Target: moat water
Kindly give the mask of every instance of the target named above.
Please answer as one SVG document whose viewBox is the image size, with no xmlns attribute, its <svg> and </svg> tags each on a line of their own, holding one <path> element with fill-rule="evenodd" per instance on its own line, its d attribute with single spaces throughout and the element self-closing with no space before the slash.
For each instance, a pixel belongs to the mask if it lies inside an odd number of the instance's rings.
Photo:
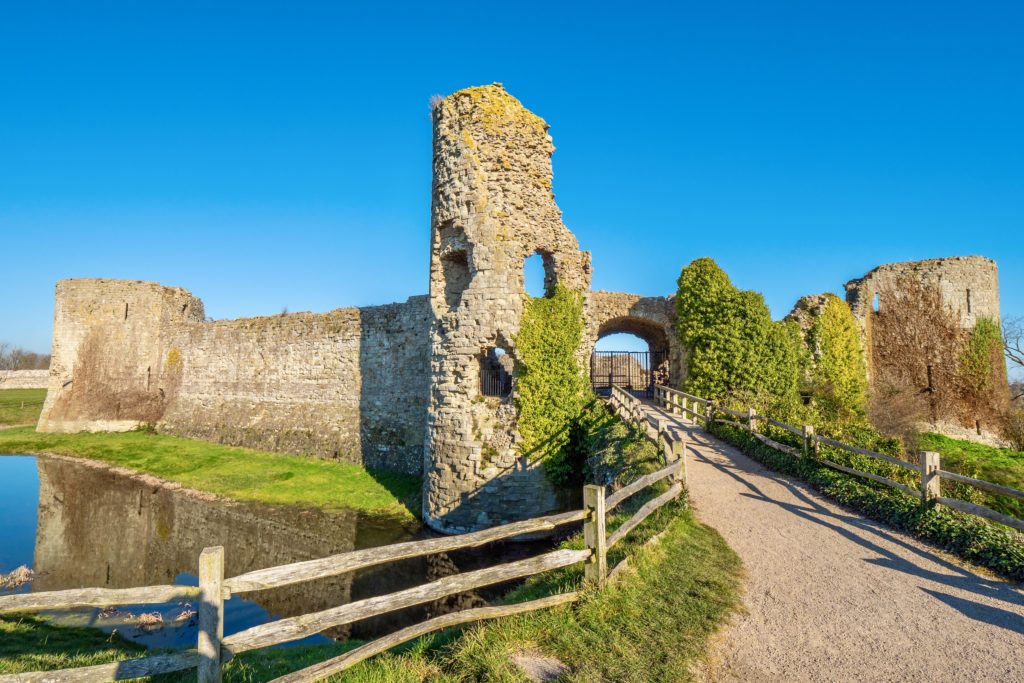
<svg viewBox="0 0 1024 683">
<path fill-rule="evenodd" d="M 63 459 L 16 455 L 0 457 L 0 575 L 25 565 L 36 574 L 30 583 L 0 593 L 37 592 L 86 587 L 122 588 L 166 584 L 197 585 L 196 572 L 199 554 L 204 547 L 222 545 L 225 549 L 225 576 L 342 552 L 432 536 L 415 523 L 358 514 L 206 500 L 178 490 L 149 485 L 114 472 Z M 532 555 L 552 545 L 550 541 L 490 544 L 483 550 L 432 555 L 338 576 L 232 597 L 225 603 L 225 636 L 276 619 L 317 611 L 364 598 L 389 593 L 450 575 Z M 196 604 L 160 604 L 45 612 L 40 615 L 56 624 L 96 627 L 150 647 L 191 647 L 196 643 Z M 373 638 L 417 621 L 458 609 L 486 604 L 511 586 L 501 585 L 340 627 L 292 644 Z"/>
</svg>

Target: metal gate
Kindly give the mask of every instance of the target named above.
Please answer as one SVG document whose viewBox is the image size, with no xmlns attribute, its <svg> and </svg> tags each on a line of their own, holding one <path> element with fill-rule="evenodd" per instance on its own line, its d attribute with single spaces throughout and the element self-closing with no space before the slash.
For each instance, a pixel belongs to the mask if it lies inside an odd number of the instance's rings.
<svg viewBox="0 0 1024 683">
<path fill-rule="evenodd" d="M 596 392 L 603 395 L 609 394 L 611 385 L 616 384 L 626 389 L 638 397 L 653 399 L 654 383 L 668 384 L 668 354 L 663 351 L 644 352 L 622 351 L 594 351 L 591 360 L 591 383 Z"/>
</svg>

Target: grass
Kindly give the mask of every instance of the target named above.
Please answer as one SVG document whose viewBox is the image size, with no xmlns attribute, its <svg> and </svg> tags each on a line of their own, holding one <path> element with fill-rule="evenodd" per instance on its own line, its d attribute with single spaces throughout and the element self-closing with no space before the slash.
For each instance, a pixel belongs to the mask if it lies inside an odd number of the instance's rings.
<svg viewBox="0 0 1024 683">
<path fill-rule="evenodd" d="M 1001 448 L 950 438 L 942 435 L 929 433 L 919 437 L 922 450 L 940 452 L 941 468 L 1024 491 L 1024 452 Z M 984 504 L 1002 513 L 1024 519 L 1024 502 L 1008 497 L 978 491 L 982 494 Z"/>
<path fill-rule="evenodd" d="M 573 590 L 584 590 L 579 603 L 452 629 L 429 635 L 373 658 L 330 680 L 363 683 L 461 682 L 483 680 L 509 683 L 526 681 L 525 674 L 509 660 L 514 652 L 528 652 L 557 658 L 571 670 L 559 680 L 571 682 L 616 681 L 627 683 L 693 680 L 693 665 L 704 656 L 711 636 L 739 602 L 742 569 L 740 560 L 718 533 L 696 521 L 681 499 L 654 512 L 609 553 L 609 567 L 628 557 L 629 566 L 620 579 L 601 590 L 583 584 L 583 567 L 576 565 L 533 577 L 507 595 L 504 602 L 515 603 Z M 134 645 L 107 642 L 107 637 L 78 629 L 69 632 L 51 660 L 30 659 L 43 651 L 56 628 L 27 619 L 24 632 L 0 653 L 0 671 L 13 672 L 99 663 L 139 655 Z M 224 683 L 250 683 L 266 681 L 332 657 L 360 645 L 350 642 L 319 646 L 266 649 L 243 653 L 224 666 Z M 657 466 L 648 444 L 618 421 L 601 424 L 593 442 L 594 460 L 634 478 Z M 664 481 L 623 504 L 607 519 L 610 533 L 647 500 L 667 489 Z M 195 681 L 194 674 L 173 674 L 153 680 Z M 569 549 L 584 547 L 580 533 L 561 544 Z M 107 435 L 137 439 L 154 438 L 148 434 Z M 10 629 L 17 618 L 9 618 L 3 628 Z M 5 448 L 4 432 L 0 431 L 0 448 Z M 659 543 L 646 543 L 659 533 Z"/>
<path fill-rule="evenodd" d="M 411 475 L 389 472 L 370 471 L 354 464 L 266 452 L 147 432 L 54 434 L 36 433 L 32 427 L 0 429 L 0 454 L 53 453 L 87 458 L 149 474 L 195 489 L 221 495 L 238 500 L 336 510 L 347 509 L 371 514 L 411 518 L 418 507 L 420 479 Z"/>
<path fill-rule="evenodd" d="M 509 658 L 512 653 L 523 651 L 556 657 L 571 669 L 561 680 L 566 682 L 615 681 L 626 683 L 693 680 L 692 667 L 705 653 L 709 639 L 739 602 L 741 562 L 716 531 L 695 521 L 689 511 L 671 504 L 656 513 L 613 550 L 610 565 L 628 555 L 630 567 L 622 578 L 601 591 L 588 586 L 580 603 L 481 623 L 426 636 L 361 664 L 328 680 L 367 683 L 436 681 L 441 682 L 472 681 L 520 682 L 528 680 Z M 94 664 L 140 655 L 137 647 L 91 630 L 54 627 L 32 619 L 12 617 L 0 621 L 0 672 L 6 673 Z M 266 649 L 244 653 L 224 666 L 224 683 L 247 683 L 265 681 L 337 655 L 360 644 L 351 642 L 320 646 Z M 507 602 L 518 602 L 580 588 L 583 569 L 577 565 L 534 578 L 505 597 Z M 194 681 L 194 674 L 174 675 L 153 679 Z M 656 532 L 663 532 L 659 543 L 650 546 L 643 543 Z M 582 547 L 577 536 L 564 544 L 568 547 Z M 625 519 L 627 510 L 615 520 Z"/>
<path fill-rule="evenodd" d="M 52 626 L 41 620 L 27 616 L 15 616 L 0 619 L 0 675 L 31 671 L 90 666 L 130 658 L 144 652 L 144 648 L 110 636 L 96 629 Z"/>
<path fill-rule="evenodd" d="M 0 389 L 0 425 L 16 425 L 35 424 L 38 420 L 47 393 L 47 389 Z"/>
</svg>

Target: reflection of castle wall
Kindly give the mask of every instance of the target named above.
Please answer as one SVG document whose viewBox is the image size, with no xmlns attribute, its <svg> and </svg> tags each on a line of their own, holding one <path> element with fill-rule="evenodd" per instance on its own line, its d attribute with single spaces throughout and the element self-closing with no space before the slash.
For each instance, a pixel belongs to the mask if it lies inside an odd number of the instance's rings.
<svg viewBox="0 0 1024 683">
<path fill-rule="evenodd" d="M 413 533 L 405 524 L 387 519 L 365 519 L 352 512 L 335 513 L 209 501 L 159 486 L 154 487 L 106 470 L 70 462 L 39 457 L 37 462 L 40 485 L 34 568 L 39 574 L 31 589 L 37 592 L 79 587 L 127 587 L 171 584 L 180 573 L 196 574 L 198 557 L 204 546 L 225 546 L 226 576 L 351 550 L 412 540 Z M 444 554 L 373 567 L 356 573 L 245 594 L 275 616 L 292 616 L 321 610 L 363 598 L 390 593 L 461 571 L 455 562 Z M 443 604 L 415 607 L 327 631 L 332 638 L 372 637 L 463 605 L 484 604 L 480 595 L 473 593 L 450 598 Z M 463 557 L 464 570 L 478 568 L 480 557 Z"/>
<path fill-rule="evenodd" d="M 352 549 L 356 538 L 357 514 L 349 513 L 326 514 L 314 511 L 294 511 L 260 506 L 258 515 L 247 506 L 206 501 L 163 488 L 153 488 L 112 473 L 67 462 L 38 459 L 40 493 L 34 569 L 41 574 L 32 586 L 35 592 L 87 586 L 117 588 L 172 583 L 181 572 L 196 574 L 198 557 L 204 546 L 224 545 L 228 577 L 259 568 L 315 558 Z M 248 594 L 274 615 L 289 616 L 337 605 L 349 601 L 353 579 L 347 575 Z"/>
</svg>

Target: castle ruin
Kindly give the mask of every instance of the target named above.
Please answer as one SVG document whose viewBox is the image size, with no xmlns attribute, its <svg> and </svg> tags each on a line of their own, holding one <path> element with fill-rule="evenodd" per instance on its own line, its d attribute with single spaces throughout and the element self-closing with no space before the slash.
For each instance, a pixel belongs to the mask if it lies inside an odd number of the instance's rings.
<svg viewBox="0 0 1024 683">
<path fill-rule="evenodd" d="M 49 388 L 38 431 L 118 431 L 149 423 L 160 432 L 242 446 L 330 458 L 424 476 L 423 519 L 436 530 L 455 533 L 543 514 L 563 504 L 539 466 L 517 452 L 516 339 L 526 299 L 523 260 L 537 253 L 544 263 L 546 288 L 556 284 L 585 294 L 584 336 L 576 360 L 585 374 L 597 339 L 620 331 L 637 335 L 661 361 L 652 371 L 659 380 L 679 387 L 687 368 L 676 330 L 674 298 L 590 291 L 591 259 L 562 221 L 552 190 L 551 156 L 554 148 L 546 123 L 496 84 L 459 91 L 441 101 L 434 112 L 432 207 L 429 293 L 396 304 L 207 322 L 202 301 L 185 290 L 147 282 L 75 278 L 57 283 Z M 994 265 L 988 260 L 962 260 L 961 276 L 940 278 L 952 296 L 969 292 L 965 321 L 999 311 Z M 854 311 L 870 331 L 863 302 L 893 286 L 886 265 L 847 287 Z"/>
</svg>

